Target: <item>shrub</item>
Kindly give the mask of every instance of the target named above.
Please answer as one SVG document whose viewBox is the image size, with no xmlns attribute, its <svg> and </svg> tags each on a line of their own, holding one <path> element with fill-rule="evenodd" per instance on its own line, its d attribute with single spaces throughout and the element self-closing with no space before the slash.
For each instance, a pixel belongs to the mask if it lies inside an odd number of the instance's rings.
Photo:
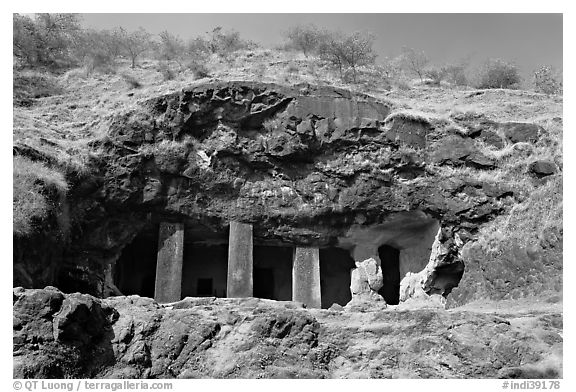
<svg viewBox="0 0 576 392">
<path fill-rule="evenodd" d="M 535 71 L 534 72 L 533 77 L 534 77 L 533 81 L 535 90 L 542 93 L 547 94 L 559 94 L 562 90 L 562 84 L 553 69 L 549 66 L 542 66 Z"/>
<path fill-rule="evenodd" d="M 124 73 L 121 75 L 124 81 L 128 84 L 130 88 L 138 88 L 142 87 L 142 84 L 133 76 L 129 74 L 125 73 Z"/>
<path fill-rule="evenodd" d="M 33 104 L 33 99 L 62 94 L 63 90 L 54 77 L 49 74 L 30 70 L 26 71 L 14 72 L 13 77 L 13 104 L 20 106 L 29 106 Z"/>
<path fill-rule="evenodd" d="M 119 43 L 112 32 L 104 30 L 101 31 L 89 29 L 82 32 L 78 37 L 73 46 L 74 54 L 78 61 L 84 64 L 87 75 L 95 71 L 105 73 L 115 73 L 115 62 L 121 53 L 121 49 Z"/>
<path fill-rule="evenodd" d="M 116 67 L 114 62 L 112 58 L 104 53 L 95 53 L 89 57 L 85 61 L 85 69 L 88 76 L 94 72 L 99 72 L 105 74 L 112 74 L 116 73 Z"/>
<path fill-rule="evenodd" d="M 468 81 L 466 76 L 466 72 L 467 64 L 448 64 L 443 67 L 445 74 L 445 80 L 453 85 L 458 86 L 464 86 L 468 84 Z"/>
<path fill-rule="evenodd" d="M 207 40 L 201 37 L 198 37 L 191 39 L 187 42 L 186 47 L 186 54 L 190 57 L 196 59 L 200 58 L 203 59 L 207 58 L 210 52 Z"/>
<path fill-rule="evenodd" d="M 298 25 L 290 28 L 286 34 L 288 41 L 288 46 L 296 49 L 302 51 L 305 56 L 307 57 L 316 50 L 324 38 L 324 34 L 313 24 L 306 25 Z"/>
<path fill-rule="evenodd" d="M 482 68 L 479 75 L 479 79 L 476 87 L 483 89 L 506 88 L 518 88 L 521 81 L 521 79 L 518 67 L 514 64 L 498 59 L 489 59 Z"/>
<path fill-rule="evenodd" d="M 399 78 L 402 74 L 402 70 L 401 59 L 397 57 L 398 58 L 385 58 L 384 60 L 377 68 L 383 77 L 391 81 Z"/>
<path fill-rule="evenodd" d="M 405 91 L 412 89 L 412 85 L 406 79 L 402 78 L 397 80 L 396 81 L 395 79 L 394 84 L 398 90 Z"/>
<path fill-rule="evenodd" d="M 358 67 L 369 65 L 375 62 L 376 55 L 372 47 L 374 39 L 372 35 L 356 32 L 347 36 L 340 33 L 328 33 L 325 39 L 319 46 L 318 51 L 321 58 L 339 69 L 340 79 L 345 80 L 345 75 L 344 71 L 348 69 L 352 71 L 352 79 L 355 84 L 357 81 L 357 71 Z"/>
<path fill-rule="evenodd" d="M 157 69 L 162 74 L 164 82 L 165 81 L 173 80 L 176 76 L 176 74 L 170 67 L 166 62 L 160 62 Z"/>
<path fill-rule="evenodd" d="M 75 14 L 66 14 L 60 13 L 52 14 L 45 13 L 41 14 L 35 14 L 34 18 L 25 15 L 13 14 L 13 53 L 17 64 L 23 67 L 45 67 L 51 69 L 67 68 L 75 64 L 71 48 L 81 30 L 79 26 L 79 17 Z"/>
<path fill-rule="evenodd" d="M 238 32 L 234 30 L 225 30 L 219 26 L 212 31 L 206 43 L 207 48 L 213 53 L 219 54 L 224 57 L 228 57 L 235 52 L 244 49 L 255 47 L 253 43 L 243 40 Z"/>
<path fill-rule="evenodd" d="M 424 75 L 425 75 L 428 80 L 429 78 L 430 83 L 436 86 L 439 86 L 446 76 L 446 70 L 442 67 L 429 67 L 424 71 Z"/>
<path fill-rule="evenodd" d="M 159 34 L 160 41 L 159 50 L 161 59 L 167 61 L 176 61 L 182 68 L 182 61 L 185 57 L 186 53 L 186 47 L 183 40 L 176 36 L 171 34 L 167 31 L 164 31 Z"/>
<path fill-rule="evenodd" d="M 207 67 L 203 62 L 196 61 L 192 60 L 194 61 L 190 61 L 187 65 L 187 68 L 193 72 L 194 73 L 194 77 L 195 79 L 199 79 L 206 78 L 211 76 Z"/>
</svg>

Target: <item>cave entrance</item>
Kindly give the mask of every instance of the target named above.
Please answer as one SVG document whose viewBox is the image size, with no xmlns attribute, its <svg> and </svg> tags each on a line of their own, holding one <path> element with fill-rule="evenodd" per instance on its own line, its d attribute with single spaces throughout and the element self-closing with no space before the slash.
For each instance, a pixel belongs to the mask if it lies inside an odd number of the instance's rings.
<svg viewBox="0 0 576 392">
<path fill-rule="evenodd" d="M 429 294 L 440 294 L 446 297 L 450 294 L 453 288 L 457 287 L 464 273 L 464 264 L 461 260 L 454 263 L 436 267 L 432 274 L 432 276 Z"/>
<path fill-rule="evenodd" d="M 253 248 L 253 297 L 285 301 L 290 301 L 292 298 L 292 278 L 293 248 L 285 246 L 263 246 L 255 245 Z"/>
<path fill-rule="evenodd" d="M 351 282 L 351 270 L 355 267 L 355 263 L 348 250 L 336 247 L 321 248 L 319 252 L 320 258 L 320 273 L 321 295 L 321 307 L 325 309 L 330 307 L 334 303 L 344 306 L 351 300 L 350 286 Z"/>
<path fill-rule="evenodd" d="M 114 269 L 114 281 L 117 288 L 125 295 L 138 295 L 153 298 L 155 289 L 156 263 L 158 248 L 157 229 L 156 236 L 153 235 L 154 229 L 150 232 L 143 232 L 136 236 L 133 241 L 124 247 Z"/>
<path fill-rule="evenodd" d="M 274 290 L 275 286 L 274 281 L 274 270 L 271 268 L 261 268 L 255 267 L 253 273 L 254 290 L 253 293 L 254 297 L 261 298 L 270 299 L 274 299 L 275 295 Z"/>
<path fill-rule="evenodd" d="M 397 249 L 389 245 L 383 245 L 378 248 L 378 255 L 381 261 L 381 266 L 383 278 L 383 285 L 379 292 L 379 293 L 385 300 L 387 304 L 394 305 L 399 304 L 401 275 L 400 274 L 400 251 Z"/>
<path fill-rule="evenodd" d="M 222 244 L 190 243 L 185 243 L 182 278 L 182 297 L 226 297 L 228 253 L 228 244 Z"/>
</svg>

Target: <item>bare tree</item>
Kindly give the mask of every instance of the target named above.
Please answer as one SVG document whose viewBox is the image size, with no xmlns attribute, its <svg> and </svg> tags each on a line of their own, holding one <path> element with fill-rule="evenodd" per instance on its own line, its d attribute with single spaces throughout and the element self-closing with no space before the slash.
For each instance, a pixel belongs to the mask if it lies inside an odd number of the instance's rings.
<svg viewBox="0 0 576 392">
<path fill-rule="evenodd" d="M 146 30 L 141 27 L 137 30 L 130 33 L 121 27 L 116 30 L 114 35 L 123 51 L 131 60 L 131 68 L 135 68 L 137 59 L 141 55 L 151 48 L 152 42 L 151 35 Z"/>
<path fill-rule="evenodd" d="M 84 63 L 87 67 L 87 71 L 90 72 L 96 68 L 111 69 L 114 64 L 116 59 L 121 56 L 122 50 L 117 39 L 115 39 L 113 32 L 106 30 L 87 29 L 82 31 L 72 48 L 74 55 L 79 62 Z"/>
<path fill-rule="evenodd" d="M 239 32 L 232 30 L 224 30 L 220 25 L 212 30 L 206 43 L 207 47 L 212 53 L 216 53 L 222 56 L 226 57 L 239 50 L 246 49 L 254 45 L 254 44 L 241 38 Z"/>
<path fill-rule="evenodd" d="M 344 69 L 348 68 L 352 70 L 353 82 L 357 83 L 357 71 L 358 67 L 369 65 L 374 63 L 377 56 L 372 47 L 374 39 L 372 35 L 357 32 L 346 36 L 339 33 L 329 33 L 319 48 L 319 53 L 321 58 L 331 63 L 339 69 L 341 79 L 344 79 Z"/>
<path fill-rule="evenodd" d="M 402 50 L 402 58 L 404 66 L 407 70 L 415 74 L 423 81 L 425 74 L 426 66 L 429 62 L 429 59 L 426 55 L 424 51 L 418 51 L 414 49 L 405 47 Z"/>
<path fill-rule="evenodd" d="M 182 60 L 186 54 L 186 46 L 181 38 L 172 34 L 167 31 L 164 31 L 159 34 L 160 42 L 160 55 L 163 60 L 170 61 L 176 61 L 181 68 L 182 66 Z"/>
<path fill-rule="evenodd" d="M 466 69 L 468 65 L 465 63 L 462 62 L 454 64 L 448 64 L 444 66 L 445 73 L 445 77 L 447 81 L 456 86 L 464 86 L 468 84 L 468 80 L 466 74 Z"/>
<path fill-rule="evenodd" d="M 292 47 L 303 52 L 306 57 L 311 53 L 317 49 L 321 42 L 324 34 L 313 24 L 309 24 L 307 25 L 299 25 L 291 27 L 286 34 L 288 40 Z"/>
<path fill-rule="evenodd" d="M 393 58 L 384 58 L 380 64 L 378 68 L 382 75 L 384 77 L 389 80 L 397 79 L 401 75 L 402 71 L 401 59 L 398 57 Z"/>
</svg>

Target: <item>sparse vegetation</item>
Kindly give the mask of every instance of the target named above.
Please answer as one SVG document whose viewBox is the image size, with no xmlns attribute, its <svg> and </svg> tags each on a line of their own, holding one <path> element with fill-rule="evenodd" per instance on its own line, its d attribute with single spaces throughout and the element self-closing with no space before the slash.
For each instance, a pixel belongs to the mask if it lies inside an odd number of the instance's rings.
<svg viewBox="0 0 576 392">
<path fill-rule="evenodd" d="M 122 53 L 122 49 L 114 33 L 106 30 L 98 30 L 88 29 L 79 34 L 74 49 L 74 53 L 80 63 L 84 65 L 88 75 L 95 71 L 103 73 L 113 73 L 115 70 L 116 62 Z"/>
<path fill-rule="evenodd" d="M 446 71 L 444 67 L 428 67 L 424 72 L 425 75 L 429 80 L 431 84 L 436 86 L 440 86 L 441 82 L 445 79 L 446 75 Z"/>
<path fill-rule="evenodd" d="M 469 83 L 466 74 L 467 63 L 459 63 L 457 64 L 448 64 L 443 66 L 444 76 L 445 80 L 454 86 L 465 86 Z"/>
<path fill-rule="evenodd" d="M 402 53 L 400 57 L 404 68 L 408 71 L 414 74 L 419 77 L 420 81 L 423 81 L 425 76 L 426 68 L 430 60 L 424 51 L 419 51 L 412 48 L 405 47 L 402 49 Z"/>
<path fill-rule="evenodd" d="M 484 64 L 479 73 L 478 78 L 477 88 L 485 89 L 504 88 L 515 89 L 519 88 L 521 78 L 518 67 L 514 64 L 500 59 L 489 59 Z"/>
<path fill-rule="evenodd" d="M 535 90 L 542 93 L 547 94 L 559 94 L 562 90 L 562 84 L 559 77 L 552 67 L 548 66 L 542 66 L 533 72 L 533 81 Z"/>
<path fill-rule="evenodd" d="M 176 75 L 174 71 L 172 70 L 167 62 L 160 62 L 158 65 L 158 71 L 162 74 L 164 82 L 165 81 L 169 81 L 174 79 Z"/>
<path fill-rule="evenodd" d="M 316 26 L 312 24 L 306 25 L 299 25 L 291 27 L 286 34 L 288 41 L 288 46 L 296 49 L 302 52 L 307 57 L 311 54 L 315 53 L 319 46 L 326 37 L 326 33 L 324 33 Z"/>
<path fill-rule="evenodd" d="M 196 79 L 200 79 L 210 77 L 210 72 L 206 65 L 204 63 L 196 61 L 191 61 L 187 64 L 187 68 L 193 72 L 195 80 Z"/>
<path fill-rule="evenodd" d="M 381 73 L 383 77 L 390 81 L 396 80 L 400 78 L 402 74 L 402 65 L 399 58 L 386 58 L 379 64 L 378 69 Z"/>
<path fill-rule="evenodd" d="M 252 48 L 257 46 L 253 43 L 245 40 L 241 38 L 239 32 L 232 30 L 226 30 L 220 26 L 218 26 L 210 33 L 208 38 L 205 42 L 205 45 L 211 53 L 218 54 L 225 58 L 227 58 L 236 52 L 240 50 Z"/>
<path fill-rule="evenodd" d="M 75 60 L 72 55 L 72 48 L 80 31 L 78 15 L 74 14 L 45 14 L 36 14 L 34 18 L 25 15 L 13 14 L 13 54 L 18 66 L 26 68 L 43 67 L 54 70 L 69 67 L 74 64 Z"/>
<path fill-rule="evenodd" d="M 183 40 L 179 37 L 172 34 L 167 31 L 164 31 L 159 34 L 160 41 L 159 48 L 159 55 L 160 59 L 168 63 L 168 62 L 173 61 L 177 62 L 181 68 L 183 60 L 186 56 L 186 47 Z"/>
<path fill-rule="evenodd" d="M 349 35 L 345 35 L 341 33 L 329 33 L 320 45 L 318 51 L 320 58 L 335 66 L 338 69 L 341 80 L 345 79 L 345 71 L 351 70 L 352 74 L 352 80 L 355 84 L 357 80 L 358 67 L 374 64 L 377 55 L 374 51 L 373 46 L 374 36 L 358 32 Z"/>
<path fill-rule="evenodd" d="M 124 73 L 121 75 L 123 79 L 128 85 L 131 89 L 136 89 L 142 87 L 142 85 L 139 80 L 135 77 L 127 73 Z"/>
<path fill-rule="evenodd" d="M 123 52 L 131 61 L 131 68 L 135 68 L 137 64 L 137 59 L 151 48 L 152 38 L 150 34 L 142 28 L 135 31 L 130 32 L 121 27 L 114 31 L 114 34 Z"/>
<path fill-rule="evenodd" d="M 28 70 L 26 71 L 14 72 L 13 77 L 13 101 L 15 105 L 24 106 L 29 106 L 33 104 L 34 100 L 38 98 L 47 97 L 60 94 L 64 91 L 55 77 L 49 73 L 32 70 Z"/>
<path fill-rule="evenodd" d="M 34 223 L 47 217 L 53 207 L 48 194 L 51 190 L 60 193 L 66 193 L 68 189 L 68 185 L 62 173 L 55 169 L 49 167 L 43 163 L 33 161 L 25 157 L 19 156 L 13 157 L 13 230 L 16 235 L 23 236 L 31 234 L 34 230 Z"/>
</svg>

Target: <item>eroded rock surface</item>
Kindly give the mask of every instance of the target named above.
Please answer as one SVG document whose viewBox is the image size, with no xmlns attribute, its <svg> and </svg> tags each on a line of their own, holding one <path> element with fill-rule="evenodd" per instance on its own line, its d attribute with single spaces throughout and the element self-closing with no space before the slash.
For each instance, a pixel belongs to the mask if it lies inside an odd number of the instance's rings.
<svg viewBox="0 0 576 392">
<path fill-rule="evenodd" d="M 326 310 L 309 310 L 294 302 L 281 302 L 251 298 L 241 299 L 188 298 L 168 306 L 161 306 L 152 300 L 136 296 L 101 299 L 79 294 L 64 294 L 53 288 L 27 290 L 18 287 L 14 292 L 14 378 L 23 378 L 306 378 L 494 378 L 498 377 L 545 378 L 561 377 L 562 325 L 561 307 L 550 305 L 538 309 L 481 311 L 388 308 L 362 312 L 338 309 Z"/>
<path fill-rule="evenodd" d="M 437 167 L 468 166 L 481 170 L 492 170 L 496 165 L 477 148 L 476 139 L 498 147 L 513 141 L 533 141 L 546 131 L 529 124 L 501 124 L 481 118 L 453 117 L 463 130 L 457 131 L 428 120 L 397 114 L 393 103 L 335 88 L 304 85 L 290 87 L 253 82 L 215 82 L 146 100 L 111 118 L 106 136 L 93 142 L 92 148 L 100 153 L 90 162 L 93 172 L 85 178 L 74 178 L 66 203 L 73 225 L 66 241 L 60 240 L 48 228 L 36 238 L 15 240 L 15 284 L 30 287 L 56 286 L 67 292 L 77 291 L 102 296 L 118 294 L 110 279 L 110 269 L 118 259 L 123 248 L 139 234 L 161 221 L 184 223 L 192 240 L 220 240 L 225 237 L 230 220 L 253 224 L 254 238 L 257 243 L 324 247 L 346 241 L 352 229 L 361 232 L 385 225 L 399 215 L 409 212 L 438 223 L 444 232 L 440 240 L 447 252 L 428 274 L 425 293 L 448 293 L 454 266 L 458 264 L 459 248 L 473 239 L 480 226 L 514 204 L 516 195 L 506 184 L 475 178 L 454 178 L 441 174 Z M 374 251 L 381 244 L 370 244 L 372 253 L 354 259 L 360 262 L 371 256 L 380 261 Z M 21 154 L 34 155 L 24 146 L 15 146 Z M 363 246 L 348 243 L 352 253 Z M 44 243 L 43 248 L 33 247 L 32 243 Z"/>
<path fill-rule="evenodd" d="M 379 263 L 372 257 L 361 262 L 356 262 L 356 267 L 351 272 L 351 284 L 350 288 L 352 296 L 352 300 L 345 306 L 356 308 L 385 307 L 384 299 L 377 293 L 383 287 L 383 280 L 382 271 Z"/>
</svg>

